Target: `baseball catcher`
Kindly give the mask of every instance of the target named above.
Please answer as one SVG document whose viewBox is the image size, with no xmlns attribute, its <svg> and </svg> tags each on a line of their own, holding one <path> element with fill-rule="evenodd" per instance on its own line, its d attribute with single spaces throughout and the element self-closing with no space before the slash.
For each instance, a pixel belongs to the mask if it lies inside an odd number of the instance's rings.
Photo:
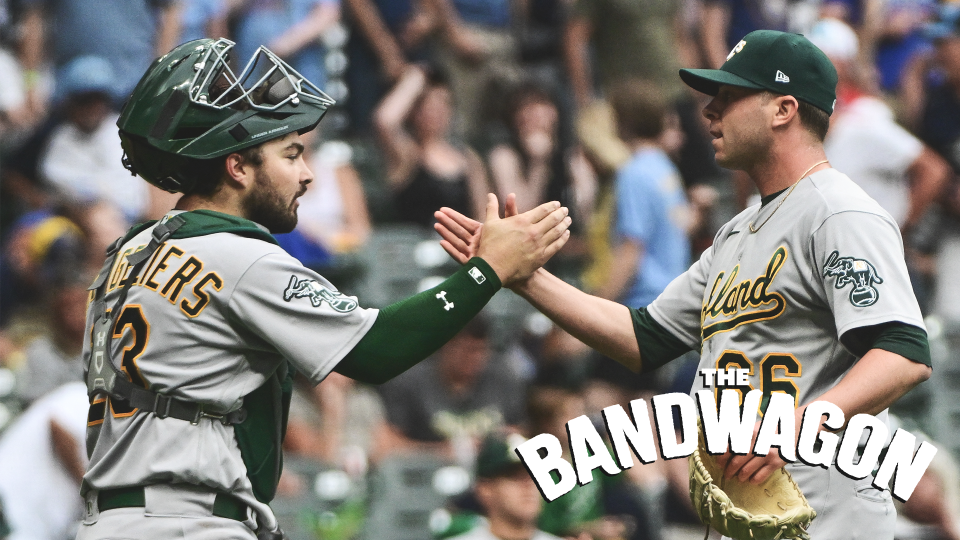
<svg viewBox="0 0 960 540">
<path fill-rule="evenodd" d="M 282 250 L 270 234 L 290 232 L 297 222 L 297 198 L 307 190 L 313 176 L 304 161 L 300 135 L 314 128 L 334 101 L 263 46 L 237 73 L 229 65 L 233 43 L 224 39 L 186 42 L 154 62 L 135 89 L 118 120 L 127 169 L 162 189 L 183 194 L 176 207 L 160 220 L 136 226 L 111 246 L 101 271 L 92 285 L 84 354 L 89 405 L 87 443 L 90 464 L 81 484 L 86 513 L 77 538 L 279 539 L 283 536 L 270 506 L 282 467 L 282 446 L 294 370 L 317 385 L 333 370 L 366 383 L 382 383 L 428 356 L 459 331 L 503 285 L 528 276 L 566 242 L 570 220 L 558 203 L 547 203 L 522 216 L 500 220 L 495 196 L 489 199 L 487 233 L 475 258 L 438 286 L 379 310 L 366 308 Z"/>
</svg>

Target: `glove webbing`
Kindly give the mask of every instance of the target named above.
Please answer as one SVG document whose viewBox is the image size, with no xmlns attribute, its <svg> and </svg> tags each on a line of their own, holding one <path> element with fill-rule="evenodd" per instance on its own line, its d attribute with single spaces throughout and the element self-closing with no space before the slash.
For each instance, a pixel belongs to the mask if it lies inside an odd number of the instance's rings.
<svg viewBox="0 0 960 540">
<path fill-rule="evenodd" d="M 704 540 L 708 540 L 709 535 L 711 530 L 711 526 L 710 523 L 706 523 Z M 707 502 L 708 507 L 712 518 L 712 508 L 711 499 L 712 497 L 708 495 Z M 725 477 L 721 475 L 719 482 L 719 486 L 722 491 L 723 488 L 723 484 Z"/>
<path fill-rule="evenodd" d="M 132 267 L 127 278 L 123 280 L 118 299 L 110 310 L 106 310 L 105 293 L 107 278 L 116 261 L 123 238 L 118 239 L 107 249 L 107 257 L 97 277 L 88 290 L 95 290 L 93 309 L 96 316 L 93 330 L 90 360 L 87 366 L 87 383 L 88 395 L 92 398 L 95 394 L 105 393 L 112 399 L 126 402 L 132 407 L 147 412 L 153 412 L 159 418 L 171 417 L 197 424 L 202 417 L 217 419 L 226 425 L 242 423 L 247 413 L 243 408 L 227 413 L 212 413 L 205 411 L 203 404 L 166 396 L 133 384 L 113 362 L 110 355 L 113 333 L 114 317 L 125 301 L 131 285 L 136 282 L 144 265 L 170 236 L 186 222 L 178 216 L 174 216 L 165 222 L 159 224 L 153 229 L 151 239 L 147 246 L 126 258 Z"/>
</svg>

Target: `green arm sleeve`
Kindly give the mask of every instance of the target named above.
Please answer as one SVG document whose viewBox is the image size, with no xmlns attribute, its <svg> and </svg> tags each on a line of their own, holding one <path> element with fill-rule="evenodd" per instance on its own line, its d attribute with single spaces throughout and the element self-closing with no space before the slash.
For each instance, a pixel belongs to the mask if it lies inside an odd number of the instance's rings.
<svg viewBox="0 0 960 540">
<path fill-rule="evenodd" d="M 848 331 L 841 336 L 841 343 L 856 356 L 861 357 L 872 349 L 881 349 L 897 354 L 915 362 L 931 366 L 930 350 L 926 332 L 921 328 L 901 322 L 892 322 L 876 325 L 856 328 Z"/>
<path fill-rule="evenodd" d="M 693 349 L 686 345 L 664 328 L 647 312 L 646 308 L 630 308 L 631 315 L 641 358 L 641 372 L 645 373 L 652 371 Z"/>
<path fill-rule="evenodd" d="M 383 308 L 367 333 L 333 370 L 358 381 L 373 384 L 382 384 L 429 356 L 459 332 L 469 321 L 473 319 L 501 287 L 501 282 L 490 266 L 482 259 L 474 257 L 448 279 L 435 287 Z"/>
</svg>

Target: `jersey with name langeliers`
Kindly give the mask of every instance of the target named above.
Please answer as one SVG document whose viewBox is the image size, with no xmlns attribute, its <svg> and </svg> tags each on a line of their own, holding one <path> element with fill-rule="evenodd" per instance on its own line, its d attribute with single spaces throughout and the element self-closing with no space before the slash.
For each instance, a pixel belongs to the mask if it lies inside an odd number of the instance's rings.
<svg viewBox="0 0 960 540">
<path fill-rule="evenodd" d="M 379 311 L 360 307 L 355 297 L 345 296 L 320 275 L 308 269 L 277 246 L 266 241 L 224 232 L 165 241 L 142 269 L 115 321 L 112 360 L 138 385 L 168 396 L 204 404 L 206 410 L 227 411 L 239 409 L 244 396 L 261 386 L 286 358 L 293 368 L 317 385 L 370 329 Z M 100 398 L 91 408 L 89 425 L 101 424 L 82 490 L 180 482 L 205 486 L 235 495 L 259 513 L 261 522 L 276 523 L 269 508 L 255 499 L 232 427 L 206 417 L 196 425 L 174 418 L 161 418 Z M 149 243 L 152 228 L 147 228 L 122 246 L 107 283 L 106 306 L 114 306 L 122 279 L 129 271 L 124 254 L 132 253 Z M 84 354 L 90 354 L 90 335 L 86 338 Z"/>
</svg>

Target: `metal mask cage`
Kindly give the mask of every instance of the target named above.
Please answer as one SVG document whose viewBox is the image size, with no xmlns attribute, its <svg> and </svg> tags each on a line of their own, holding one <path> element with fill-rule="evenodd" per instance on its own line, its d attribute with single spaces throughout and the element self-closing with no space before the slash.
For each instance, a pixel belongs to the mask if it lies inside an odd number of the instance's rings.
<svg viewBox="0 0 960 540">
<path fill-rule="evenodd" d="M 334 106 L 335 101 L 266 47 L 260 45 L 238 76 L 229 65 L 229 52 L 236 43 L 222 37 L 207 48 L 200 59 L 194 65 L 195 73 L 189 89 L 189 99 L 197 104 L 214 108 L 254 109 L 264 111 L 272 111 L 287 104 L 298 105 L 301 99 L 309 100 L 326 107 Z"/>
</svg>

